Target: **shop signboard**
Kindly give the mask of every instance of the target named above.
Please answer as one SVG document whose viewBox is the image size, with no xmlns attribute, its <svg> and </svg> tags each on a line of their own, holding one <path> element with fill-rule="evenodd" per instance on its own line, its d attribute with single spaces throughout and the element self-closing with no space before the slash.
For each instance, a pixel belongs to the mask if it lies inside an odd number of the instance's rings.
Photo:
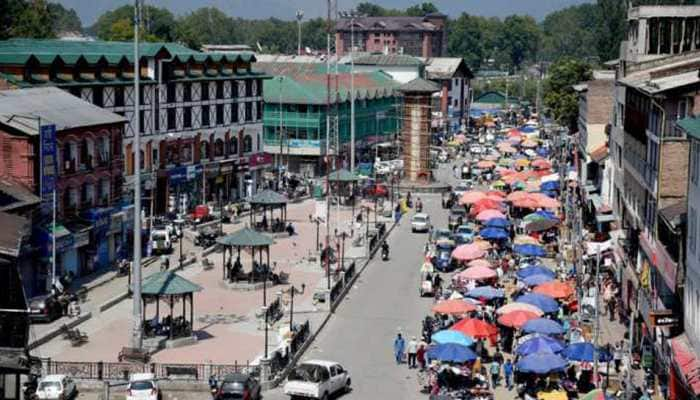
<svg viewBox="0 0 700 400">
<path fill-rule="evenodd" d="M 271 165 L 273 161 L 273 156 L 269 153 L 257 153 L 250 156 L 249 161 L 249 167 L 255 167 L 267 165 Z"/>
<path fill-rule="evenodd" d="M 84 246 L 89 244 L 90 238 L 90 230 L 85 230 L 81 232 L 74 233 L 74 247 L 77 248 Z"/>
<path fill-rule="evenodd" d="M 664 247 L 652 239 L 651 242 L 642 232 L 639 236 L 639 242 L 642 248 L 647 255 L 651 263 L 663 278 L 668 289 L 673 293 L 676 291 L 677 265 L 671 258 Z"/>
<path fill-rule="evenodd" d="M 212 163 L 211 163 L 204 166 L 204 172 L 208 178 L 212 178 L 217 176 L 220 172 L 220 163 L 216 162 Z"/>
<path fill-rule="evenodd" d="M 235 167 L 235 162 L 233 161 L 226 161 L 221 163 L 221 174 L 230 174 L 234 171 Z"/>
<path fill-rule="evenodd" d="M 170 184 L 175 185 L 185 182 L 187 178 L 187 167 L 176 167 L 169 170 L 168 173 Z"/>
<path fill-rule="evenodd" d="M 42 210 L 46 213 L 50 212 L 53 204 L 52 197 L 54 191 L 56 187 L 57 177 L 57 170 L 56 159 L 57 155 L 56 132 L 56 125 L 44 125 L 40 127 L 40 138 L 41 164 L 42 168 L 41 175 L 41 184 Z"/>
<path fill-rule="evenodd" d="M 292 139 L 288 140 L 287 145 L 290 148 L 320 148 L 320 145 L 321 141 L 319 140 L 311 140 L 295 139 Z"/>
<path fill-rule="evenodd" d="M 195 179 L 202 174 L 203 169 L 201 165 L 194 165 L 190 166 L 187 166 L 187 180 L 191 180 Z"/>
<path fill-rule="evenodd" d="M 678 325 L 680 321 L 678 316 L 675 316 L 671 310 L 655 310 L 651 312 L 649 316 L 651 320 L 651 325 L 655 327 L 669 327 Z"/>
</svg>

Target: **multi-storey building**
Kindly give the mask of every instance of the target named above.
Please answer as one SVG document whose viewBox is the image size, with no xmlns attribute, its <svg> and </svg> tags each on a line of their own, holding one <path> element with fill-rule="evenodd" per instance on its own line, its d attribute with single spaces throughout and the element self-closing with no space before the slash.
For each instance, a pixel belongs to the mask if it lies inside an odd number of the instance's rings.
<svg viewBox="0 0 700 400">
<path fill-rule="evenodd" d="M 135 172 L 140 170 L 146 203 L 156 215 L 181 202 L 174 201 L 175 193 L 188 193 L 184 200 L 191 205 L 220 197 L 226 200 L 239 198 L 254 192 L 261 175 L 258 171 L 268 166 L 262 147 L 262 82 L 266 76 L 251 69 L 256 59 L 251 52 L 203 53 L 172 43 L 145 43 L 141 45 L 141 101 L 140 110 L 135 113 L 133 44 L 120 42 L 12 39 L 0 43 L 0 85 L 16 87 L 56 86 L 97 106 L 124 116 L 128 119 L 123 141 L 123 153 L 125 157 L 125 193 L 132 192 Z M 135 167 L 133 141 L 136 118 L 139 118 L 141 134 L 141 165 Z"/>
<path fill-rule="evenodd" d="M 471 81 L 474 77 L 472 72 L 465 62 L 463 58 L 434 57 L 421 60 L 425 63 L 425 78 L 434 82 L 440 85 L 440 124 L 447 132 L 457 132 L 466 130 L 471 104 L 471 98 L 472 92 Z"/>
<path fill-rule="evenodd" d="M 277 157 L 281 154 L 284 163 L 289 165 L 291 171 L 311 175 L 322 172 L 322 157 L 327 154 L 326 147 L 329 121 L 331 138 L 330 149 L 338 148 L 340 157 L 349 165 L 350 127 L 350 75 L 346 66 L 342 66 L 338 77 L 332 76 L 330 112 L 327 106 L 327 84 L 324 64 L 283 63 L 258 63 L 257 67 L 276 77 L 265 82 L 264 124 L 265 150 Z M 354 78 L 355 102 L 356 162 L 361 163 L 373 161 L 374 151 L 368 151 L 373 144 L 395 139 L 399 131 L 399 99 L 395 90 L 399 84 L 382 71 L 368 73 L 355 73 Z M 283 134 L 280 141 L 280 128 Z"/>
<path fill-rule="evenodd" d="M 613 168 L 613 184 L 612 205 L 627 236 L 615 250 L 616 263 L 621 266 L 622 300 L 625 307 L 634 311 L 635 337 L 654 349 L 655 368 L 664 387 L 672 387 L 680 362 L 672 348 L 670 339 L 683 331 L 681 324 L 685 255 L 683 218 L 687 199 L 689 143 L 685 131 L 679 127 L 678 121 L 700 111 L 700 79 L 697 72 L 700 67 L 700 51 L 697 45 L 700 41 L 700 6 L 641 6 L 628 9 L 628 39 L 622 43 L 618 65 L 609 145 Z"/>
<path fill-rule="evenodd" d="M 404 16 L 388 17 L 371 17 L 347 18 L 340 19 L 336 22 L 335 33 L 335 48 L 340 56 L 348 53 L 352 47 L 357 51 L 406 54 L 421 57 L 441 57 L 447 55 L 447 40 L 446 29 L 447 15 L 435 13 L 420 17 L 408 17 Z"/>
<path fill-rule="evenodd" d="M 50 267 L 36 260 L 49 257 L 52 234 L 56 237 L 56 264 L 57 276 L 68 274 L 79 277 L 109 266 L 119 255 L 124 256 L 129 230 L 124 229 L 126 213 L 120 212 L 123 175 L 122 138 L 126 121 L 124 117 L 95 106 L 56 88 L 37 88 L 0 91 L 0 175 L 37 194 L 41 193 L 44 179 L 55 179 L 55 208 L 57 216 L 57 228 L 54 233 L 50 230 L 54 195 L 44 195 L 44 213 L 30 213 L 34 229 L 34 247 L 38 252 L 33 262 L 21 263 L 20 268 L 28 293 L 40 292 L 48 287 Z M 55 126 L 55 140 L 39 130 L 39 126 Z M 46 150 L 47 146 L 56 150 Z"/>
</svg>

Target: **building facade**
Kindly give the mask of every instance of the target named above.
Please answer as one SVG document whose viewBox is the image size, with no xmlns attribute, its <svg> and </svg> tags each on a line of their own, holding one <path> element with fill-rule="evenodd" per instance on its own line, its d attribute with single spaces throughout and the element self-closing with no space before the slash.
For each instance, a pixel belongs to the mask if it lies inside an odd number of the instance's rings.
<svg viewBox="0 0 700 400">
<path fill-rule="evenodd" d="M 216 199 L 233 200 L 255 192 L 261 170 L 270 165 L 263 163 L 251 166 L 251 160 L 265 160 L 262 145 L 262 92 L 264 75 L 251 69 L 256 59 L 251 52 L 203 53 L 172 43 L 144 43 L 141 47 L 141 107 L 135 112 L 133 48 L 132 43 L 13 39 L 0 43 L 0 80 L 12 87 L 56 86 L 90 103 L 123 116 L 128 120 L 122 143 L 125 165 L 125 199 L 132 193 L 135 174 L 140 170 L 143 189 L 147 212 L 161 214 L 183 203 L 189 206 Z M 141 165 L 135 167 L 133 141 L 136 118 L 139 118 L 141 134 Z"/>
<path fill-rule="evenodd" d="M 406 54 L 418 57 L 442 57 L 447 55 L 447 36 L 446 31 L 447 15 L 436 13 L 420 17 L 376 17 L 344 18 L 337 20 L 335 28 L 335 47 L 339 56 L 346 54 L 353 48 L 357 51 L 376 52 L 388 54 Z"/>
<path fill-rule="evenodd" d="M 435 57 L 424 59 L 425 67 L 425 78 L 440 85 L 440 106 L 439 125 L 447 132 L 454 133 L 462 131 L 466 131 L 466 127 L 470 113 L 472 92 L 471 81 L 474 77 L 473 73 L 465 63 L 463 58 Z"/>
</svg>

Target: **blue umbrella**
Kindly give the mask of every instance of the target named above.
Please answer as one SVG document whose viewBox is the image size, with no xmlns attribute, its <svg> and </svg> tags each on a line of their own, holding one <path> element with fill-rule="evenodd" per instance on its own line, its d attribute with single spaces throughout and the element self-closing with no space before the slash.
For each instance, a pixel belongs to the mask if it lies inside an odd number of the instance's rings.
<svg viewBox="0 0 700 400">
<path fill-rule="evenodd" d="M 517 346 L 516 351 L 518 355 L 524 356 L 537 353 L 557 353 L 563 350 L 565 346 L 559 341 L 547 336 L 539 336 L 529 339 Z"/>
<path fill-rule="evenodd" d="M 554 278 L 548 274 L 534 274 L 536 275 L 531 275 L 521 279 L 526 285 L 530 287 L 539 285 L 543 283 L 549 282 L 554 280 Z"/>
<path fill-rule="evenodd" d="M 556 190 L 560 188 L 560 184 L 559 181 L 546 181 L 548 182 L 544 182 L 540 185 L 540 189 L 544 191 L 552 191 Z"/>
<path fill-rule="evenodd" d="M 520 127 L 519 130 L 524 133 L 531 133 L 536 131 L 537 130 L 536 128 L 532 126 L 526 125 L 527 126 Z"/>
<path fill-rule="evenodd" d="M 516 369 L 521 372 L 525 372 L 541 374 L 545 374 L 556 371 L 561 371 L 565 369 L 568 363 L 565 359 L 556 354 L 544 352 L 546 353 L 536 353 L 528 355 L 520 359 L 516 364 Z"/>
<path fill-rule="evenodd" d="M 469 290 L 466 294 L 467 296 L 473 298 L 484 298 L 489 300 L 496 298 L 505 298 L 505 291 L 502 289 L 497 289 L 490 286 L 482 286 Z"/>
<path fill-rule="evenodd" d="M 565 330 L 563 326 L 555 321 L 547 318 L 539 318 L 530 320 L 525 323 L 522 328 L 523 332 L 528 333 L 536 333 L 552 335 L 556 335 L 565 333 Z"/>
<path fill-rule="evenodd" d="M 479 235 L 483 238 L 489 240 L 501 240 L 506 239 L 510 236 L 505 230 L 498 228 L 489 227 L 480 230 Z"/>
<path fill-rule="evenodd" d="M 469 348 L 458 344 L 449 343 L 447 344 L 441 344 L 431 347 L 426 354 L 427 359 L 432 360 L 436 360 L 450 362 L 461 363 L 469 361 L 474 361 L 477 357 L 476 353 Z"/>
<path fill-rule="evenodd" d="M 459 331 L 453 330 L 443 330 L 436 333 L 431 336 L 431 341 L 438 344 L 454 344 L 464 346 L 470 346 L 475 342 L 472 338 Z"/>
<path fill-rule="evenodd" d="M 536 151 L 539 156 L 546 157 L 549 155 L 549 150 L 545 148 L 541 147 L 539 147 Z"/>
<path fill-rule="evenodd" d="M 546 313 L 553 313 L 559 310 L 559 305 L 556 300 L 551 297 L 542 294 L 536 293 L 527 293 L 520 296 L 514 301 L 530 304 L 535 306 L 539 308 Z"/>
<path fill-rule="evenodd" d="M 568 345 L 562 352 L 561 354 L 569 360 L 578 361 L 584 361 L 593 362 L 594 358 L 594 345 L 589 342 L 581 342 Z M 598 361 L 605 362 L 612 360 L 612 355 L 606 351 L 601 349 L 597 349 Z"/>
<path fill-rule="evenodd" d="M 503 218 L 493 218 L 486 221 L 485 225 L 486 227 L 499 228 L 506 228 L 510 226 L 510 222 L 507 219 Z"/>
<path fill-rule="evenodd" d="M 529 276 L 538 275 L 546 275 L 550 276 L 555 279 L 556 273 L 548 268 L 541 265 L 534 265 L 530 266 L 521 269 L 516 272 L 517 278 L 521 280 Z"/>
<path fill-rule="evenodd" d="M 531 244 L 520 244 L 514 246 L 514 251 L 518 254 L 523 256 L 532 257 L 543 257 L 547 254 L 542 246 Z"/>
</svg>

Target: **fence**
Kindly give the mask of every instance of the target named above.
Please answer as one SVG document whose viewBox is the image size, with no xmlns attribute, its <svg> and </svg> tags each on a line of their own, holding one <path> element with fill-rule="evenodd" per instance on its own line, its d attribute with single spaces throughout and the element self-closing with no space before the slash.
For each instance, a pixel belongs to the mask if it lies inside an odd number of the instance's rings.
<svg viewBox="0 0 700 400">
<path fill-rule="evenodd" d="M 64 374 L 76 379 L 93 380 L 128 380 L 130 375 L 136 373 L 153 373 L 157 379 L 165 378 L 198 381 L 207 381 L 209 377 L 213 375 L 220 378 L 227 374 L 239 372 L 249 373 L 253 375 L 259 375 L 259 367 L 246 364 L 234 364 L 230 365 L 214 364 L 187 364 L 165 363 L 153 363 L 143 364 L 123 362 L 80 362 L 56 361 L 48 359 L 45 363 L 48 374 Z"/>
</svg>

